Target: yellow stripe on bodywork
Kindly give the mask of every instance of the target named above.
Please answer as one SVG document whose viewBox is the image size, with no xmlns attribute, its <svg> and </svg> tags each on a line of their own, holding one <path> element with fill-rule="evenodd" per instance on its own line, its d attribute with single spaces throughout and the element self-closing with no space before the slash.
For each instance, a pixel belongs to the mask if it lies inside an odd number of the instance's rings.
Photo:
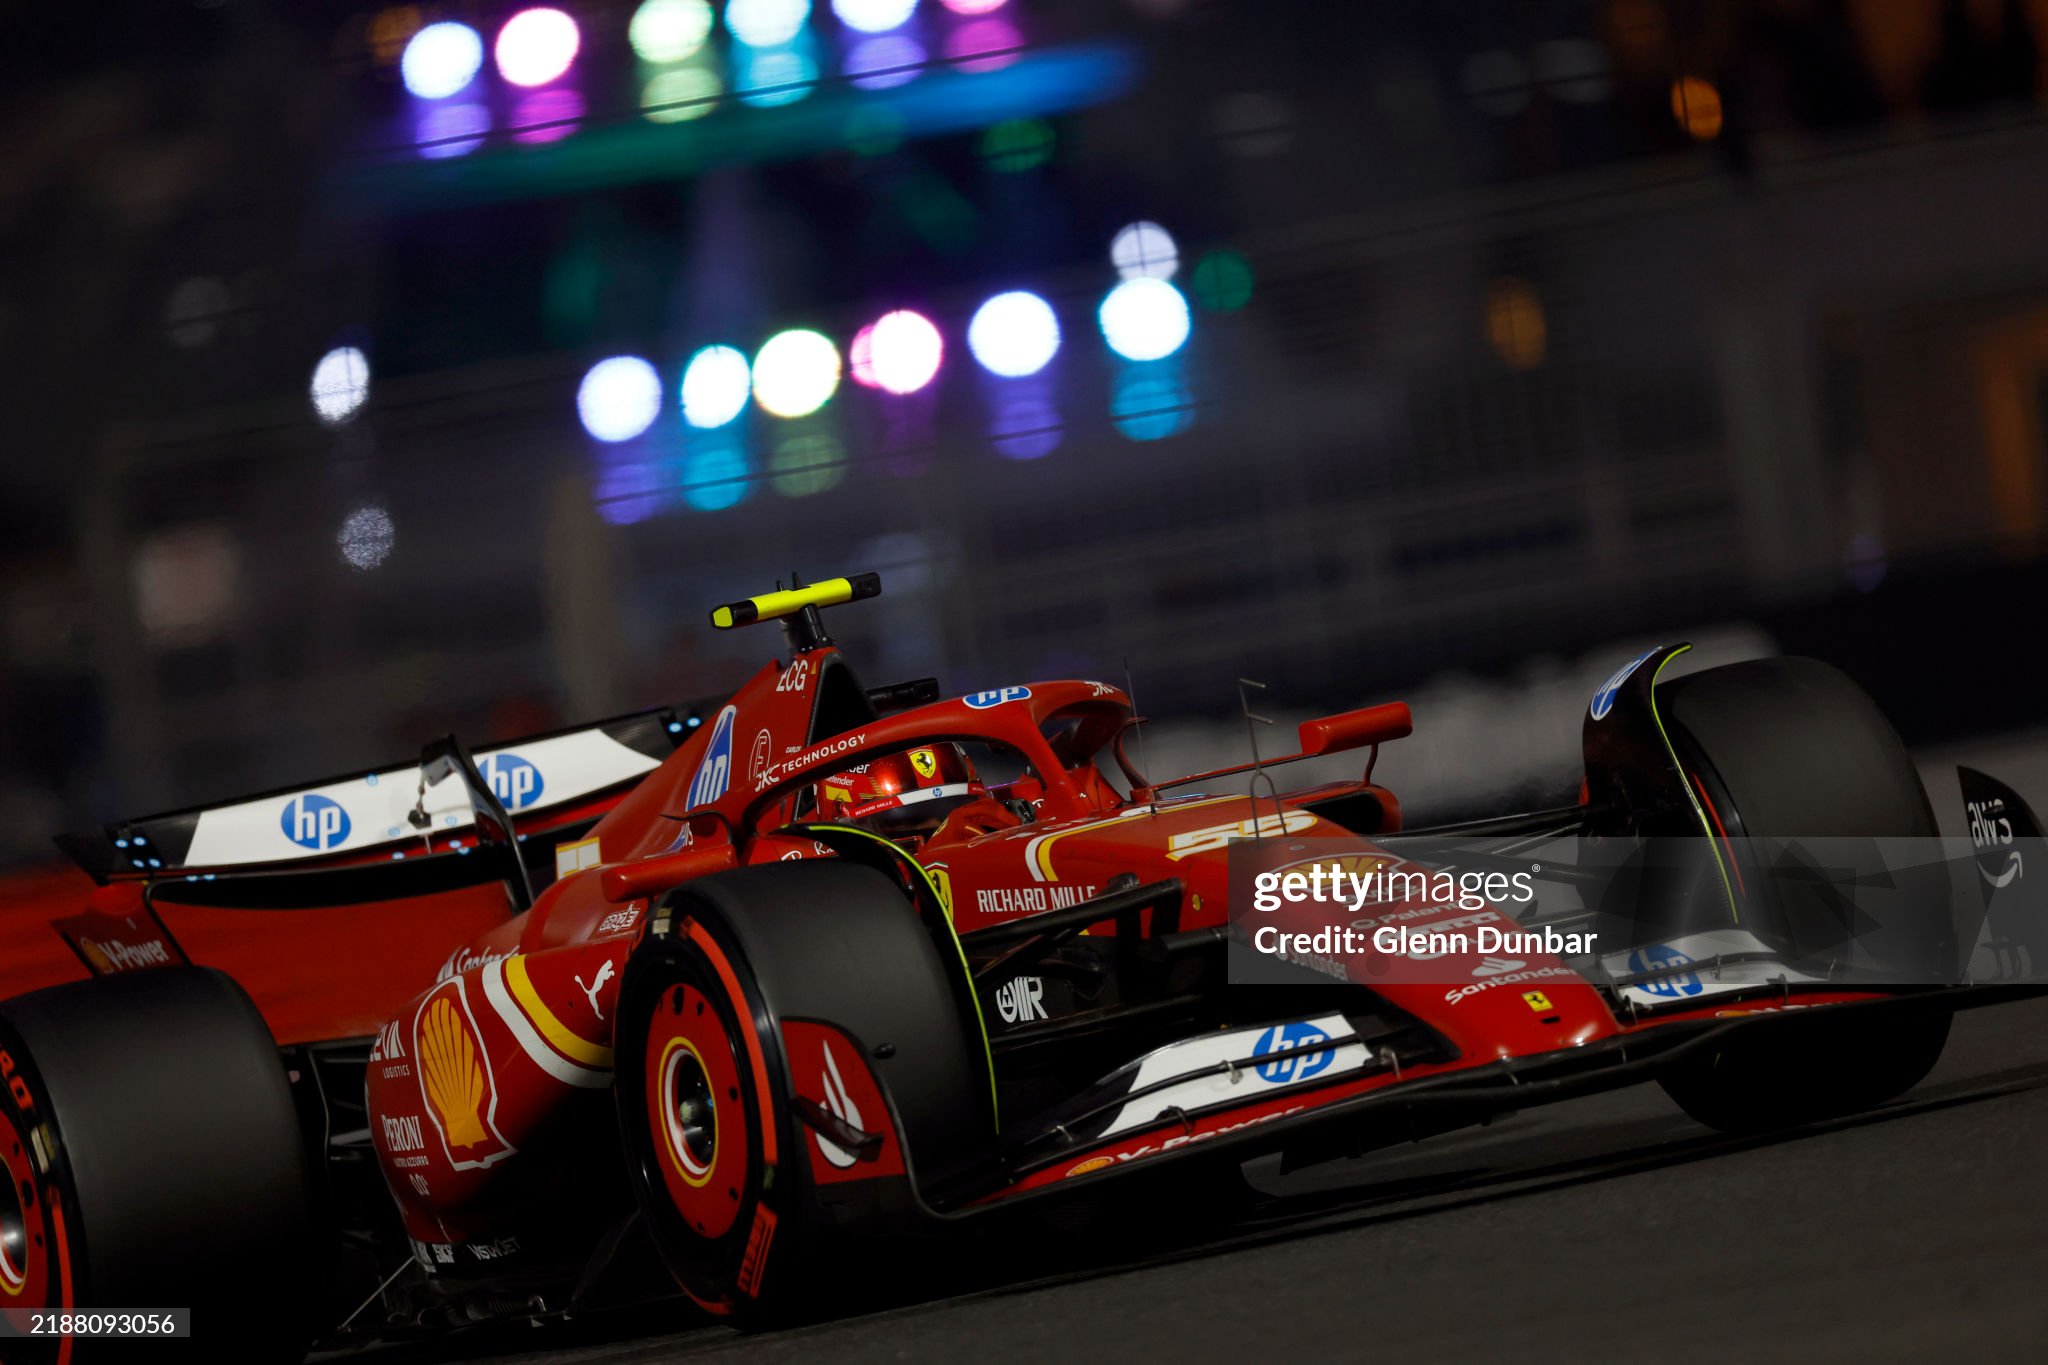
<svg viewBox="0 0 2048 1365">
<path fill-rule="evenodd" d="M 1659 664 L 1650 681 L 1650 710 L 1662 740 L 1678 774 L 1680 784 L 1700 824 L 1710 851 L 1713 855 L 1731 914 L 1731 921 L 1739 924 L 1739 907 L 1725 862 L 1715 838 L 1715 831 L 1671 742 L 1656 704 L 1654 692 L 1657 680 L 1666 666 L 1681 654 L 1689 651 L 1691 646 L 1687 644 L 1676 649 Z"/>
<path fill-rule="evenodd" d="M 1128 809 L 1113 816 L 1089 822 L 1035 838 L 1027 845 L 1027 869 L 1036 881 L 1059 881 L 1051 860 L 1052 844 L 1068 836 L 1108 827 L 1139 816 L 1161 814 L 1157 806 L 1142 806 Z M 1169 814 L 1249 799 L 1240 795 L 1229 795 L 1176 804 L 1166 809 Z"/>
<path fill-rule="evenodd" d="M 590 1042 L 571 1031 L 552 1013 L 535 989 L 526 970 L 523 955 L 513 955 L 503 965 L 505 979 L 513 999 L 549 1044 L 570 1059 L 590 1067 L 608 1069 L 614 1065 L 613 1049 Z"/>
<path fill-rule="evenodd" d="M 928 870 L 898 845 L 885 837 L 854 826 L 837 824 L 815 828 L 833 835 L 844 834 L 857 835 L 880 845 L 902 862 L 915 870 L 941 908 L 941 919 L 953 944 L 966 984 L 966 994 L 974 1009 L 975 1019 L 983 1040 L 991 1093 L 991 1116 L 999 1130 L 1000 1121 L 992 1046 L 977 992 L 974 987 L 974 978 L 950 915 L 950 897 L 942 893 Z"/>
</svg>

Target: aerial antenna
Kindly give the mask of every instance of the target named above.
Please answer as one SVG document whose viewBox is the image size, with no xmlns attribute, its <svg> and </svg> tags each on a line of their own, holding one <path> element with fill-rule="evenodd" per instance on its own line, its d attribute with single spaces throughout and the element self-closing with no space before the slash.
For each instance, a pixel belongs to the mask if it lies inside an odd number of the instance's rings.
<svg viewBox="0 0 2048 1365">
<path fill-rule="evenodd" d="M 1150 770 L 1146 755 L 1143 726 L 1145 719 L 1139 709 L 1135 689 L 1134 678 L 1127 654 L 1122 659 L 1126 682 L 1126 693 L 1130 700 L 1139 749 L 1138 764 L 1140 771 L 1149 775 Z M 1153 791 L 1151 803 L 1156 814 L 1156 791 Z"/>
<path fill-rule="evenodd" d="M 1266 684 L 1240 676 L 1238 681 L 1241 709 L 1245 719 L 1247 738 L 1251 753 L 1252 776 L 1247 790 L 1252 806 L 1252 832 L 1255 839 L 1263 837 L 1262 821 L 1258 814 L 1259 785 L 1263 782 L 1266 792 L 1273 802 L 1277 829 L 1285 829 L 1284 811 L 1273 779 L 1263 768 L 1257 740 L 1257 726 L 1275 724 L 1272 719 L 1256 713 L 1252 708 L 1249 689 L 1267 690 Z"/>
</svg>

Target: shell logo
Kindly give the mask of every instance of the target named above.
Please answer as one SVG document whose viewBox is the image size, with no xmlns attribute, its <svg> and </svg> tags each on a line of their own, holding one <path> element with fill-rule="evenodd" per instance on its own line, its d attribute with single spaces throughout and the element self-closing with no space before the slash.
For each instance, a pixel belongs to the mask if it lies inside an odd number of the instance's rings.
<svg viewBox="0 0 2048 1365">
<path fill-rule="evenodd" d="M 457 977 L 433 992 L 415 1017 L 414 1052 L 422 1091 L 452 1169 L 481 1169 L 513 1154 L 514 1149 L 495 1128 L 497 1090 L 489 1062 L 468 1007 L 462 981 Z"/>
<path fill-rule="evenodd" d="M 1084 1175 L 1108 1168 L 1115 1164 L 1113 1158 L 1106 1156 L 1096 1156 L 1078 1163 L 1067 1172 L 1068 1178 Z"/>
</svg>

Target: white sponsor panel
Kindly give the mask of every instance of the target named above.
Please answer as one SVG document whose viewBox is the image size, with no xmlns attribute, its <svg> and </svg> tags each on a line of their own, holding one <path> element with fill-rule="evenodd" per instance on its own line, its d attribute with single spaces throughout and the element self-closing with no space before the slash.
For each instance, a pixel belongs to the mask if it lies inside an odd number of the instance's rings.
<svg viewBox="0 0 2048 1365">
<path fill-rule="evenodd" d="M 1124 1105 L 1101 1135 L 1102 1139 L 1156 1122 L 1163 1112 L 1176 1109 L 1191 1112 L 1216 1106 L 1250 1102 L 1261 1095 L 1365 1069 L 1373 1059 L 1365 1046 L 1356 1040 L 1327 1045 L 1335 1040 L 1353 1038 L 1353 1028 L 1343 1016 L 1335 1014 L 1259 1027 L 1245 1028 L 1188 1039 L 1158 1049 L 1135 1063 L 1130 1088 L 1135 1091 L 1196 1069 L 1239 1063 L 1235 1069 L 1196 1077 L 1135 1098 Z"/>
<path fill-rule="evenodd" d="M 1825 982 L 1826 978 L 1798 972 L 1773 959 L 1714 964 L 1717 956 L 1775 951 L 1747 930 L 1730 928 L 1677 937 L 1669 941 L 1602 956 L 1602 966 L 1614 977 L 1638 976 L 1648 972 L 1660 973 L 1655 979 L 1621 988 L 1622 999 L 1643 1006 L 1664 1006 L 1702 1001 L 1713 996 L 1782 982 L 1801 984 Z"/>
<path fill-rule="evenodd" d="M 463 782 L 453 777 L 427 789 L 423 809 L 429 821 L 423 830 L 409 819 L 420 799 L 417 765 L 208 810 L 199 815 L 183 866 L 207 867 L 294 860 L 411 842 L 473 827 L 474 817 Z M 611 738 L 599 729 L 477 751 L 476 759 L 503 800 L 522 814 L 582 797 L 652 771 L 659 762 Z"/>
</svg>

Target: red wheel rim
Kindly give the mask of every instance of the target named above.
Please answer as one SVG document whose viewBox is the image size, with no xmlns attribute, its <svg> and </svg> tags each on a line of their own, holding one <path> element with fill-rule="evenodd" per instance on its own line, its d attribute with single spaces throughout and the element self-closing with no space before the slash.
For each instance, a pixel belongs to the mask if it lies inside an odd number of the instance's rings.
<svg viewBox="0 0 2048 1365">
<path fill-rule="evenodd" d="M 751 1154 L 734 1045 L 716 1008 L 694 985 L 684 984 L 666 990 L 649 1024 L 645 1082 L 647 1117 L 664 1186 L 682 1221 L 698 1236 L 715 1240 L 733 1229 L 745 1201 Z"/>
<path fill-rule="evenodd" d="M 0 1112 L 0 1179 L 6 1183 L 0 1189 L 0 1307 L 19 1305 L 50 1307 L 52 1249 L 47 1242 L 49 1219 L 44 1204 L 47 1197 L 39 1190 L 32 1153 L 23 1127 L 14 1116 Z"/>
</svg>

